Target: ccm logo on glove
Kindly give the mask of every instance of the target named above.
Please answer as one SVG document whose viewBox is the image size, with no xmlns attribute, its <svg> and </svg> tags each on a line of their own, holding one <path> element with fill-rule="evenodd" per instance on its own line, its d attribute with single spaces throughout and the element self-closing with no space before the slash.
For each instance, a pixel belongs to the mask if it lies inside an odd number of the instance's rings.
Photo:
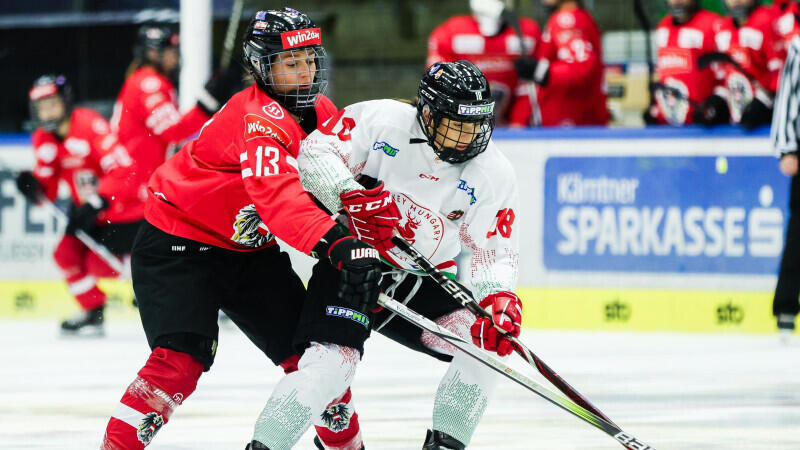
<svg viewBox="0 0 800 450">
<path fill-rule="evenodd" d="M 348 212 L 352 213 L 356 213 L 364 211 L 373 211 L 379 209 L 392 203 L 392 199 L 390 196 L 386 196 L 385 198 L 381 200 L 371 201 L 366 203 L 360 204 L 347 205 L 346 208 Z"/>
</svg>

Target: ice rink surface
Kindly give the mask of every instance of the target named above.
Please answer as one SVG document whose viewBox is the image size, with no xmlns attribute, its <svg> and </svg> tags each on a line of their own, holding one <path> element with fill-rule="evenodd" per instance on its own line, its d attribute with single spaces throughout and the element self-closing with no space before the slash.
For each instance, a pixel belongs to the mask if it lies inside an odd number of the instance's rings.
<svg viewBox="0 0 800 450">
<path fill-rule="evenodd" d="M 546 362 L 629 433 L 658 449 L 800 449 L 800 340 L 782 346 L 776 336 L 657 334 L 551 331 L 525 331 L 522 338 Z M 64 339 L 57 336 L 55 323 L 47 321 L 25 322 L 0 321 L 0 337 L 4 343 L 0 376 L 0 449 L 98 449 L 108 417 L 150 352 L 137 322 L 109 322 L 105 339 Z M 242 450 L 250 437 L 255 420 L 281 373 L 235 328 L 223 327 L 215 367 L 201 377 L 197 390 L 176 412 L 147 449 L 205 449 Z M 367 342 L 365 357 L 356 376 L 353 392 L 368 449 L 419 449 L 430 422 L 432 399 L 445 364 L 412 352 L 378 335 Z M 503 378 L 469 449 L 622 449 L 611 437 Z M 311 430 L 295 448 L 313 449 Z"/>
</svg>

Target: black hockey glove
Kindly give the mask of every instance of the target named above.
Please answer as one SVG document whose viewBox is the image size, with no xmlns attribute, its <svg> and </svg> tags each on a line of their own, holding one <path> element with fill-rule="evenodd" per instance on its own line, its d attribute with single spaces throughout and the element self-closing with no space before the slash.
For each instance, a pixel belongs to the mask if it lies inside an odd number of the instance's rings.
<svg viewBox="0 0 800 450">
<path fill-rule="evenodd" d="M 721 125 L 730 123 L 730 111 L 726 100 L 718 95 L 712 95 L 706 99 L 694 113 L 693 118 L 695 123 L 707 126 Z"/>
<path fill-rule="evenodd" d="M 757 98 L 754 98 L 750 103 L 745 106 L 739 123 L 745 130 L 751 130 L 759 126 L 770 124 L 772 117 L 772 110 Z"/>
<path fill-rule="evenodd" d="M 203 90 L 198 96 L 197 105 L 205 112 L 209 115 L 213 115 L 237 92 L 243 89 L 242 76 L 242 67 L 238 64 L 232 64 L 225 70 L 214 74 L 205 85 Z"/>
<path fill-rule="evenodd" d="M 513 61 L 519 78 L 524 80 L 533 81 L 542 86 L 546 85 L 549 80 L 549 63 L 545 60 L 538 61 L 535 59 L 528 57 L 523 57 Z"/>
<path fill-rule="evenodd" d="M 74 235 L 77 230 L 83 230 L 87 232 L 91 231 L 95 226 L 95 221 L 99 213 L 108 208 L 109 202 L 102 197 L 95 195 L 79 207 L 72 209 L 69 215 L 69 220 L 65 233 Z"/>
<path fill-rule="evenodd" d="M 642 117 L 645 125 L 659 125 L 658 117 L 653 113 L 657 114 L 657 110 L 654 108 L 654 104 L 649 107 L 643 111 Z"/>
<path fill-rule="evenodd" d="M 340 270 L 340 279 L 338 297 L 358 310 L 363 313 L 376 310 L 378 306 L 377 301 L 380 290 L 379 285 L 382 273 L 378 251 L 371 246 L 351 236 L 347 236 L 337 240 L 330 245 L 328 253 L 331 264 Z"/>
<path fill-rule="evenodd" d="M 35 177 L 31 171 L 21 171 L 16 178 L 16 183 L 19 191 L 29 200 L 32 202 L 37 202 L 39 196 L 42 192 L 42 187 L 40 182 Z"/>
</svg>

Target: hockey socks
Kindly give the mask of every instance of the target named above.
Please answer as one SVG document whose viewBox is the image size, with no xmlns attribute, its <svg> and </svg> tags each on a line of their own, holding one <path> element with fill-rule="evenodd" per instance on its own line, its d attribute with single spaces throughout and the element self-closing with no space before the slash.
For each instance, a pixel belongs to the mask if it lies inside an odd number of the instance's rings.
<svg viewBox="0 0 800 450">
<path fill-rule="evenodd" d="M 313 421 L 318 437 L 314 442 L 319 448 L 325 450 L 361 450 L 363 446 L 358 416 L 353 407 L 351 391 L 349 387 L 343 396 L 332 401 L 321 414 L 317 415 Z"/>
<path fill-rule="evenodd" d="M 453 359 L 437 390 L 433 412 L 433 431 L 443 433 L 465 445 L 468 445 L 475 430 L 484 413 L 489 397 L 497 384 L 497 377 L 493 371 L 438 337 L 426 331 L 421 334 L 421 341 L 426 347 L 442 353 L 453 355 Z M 436 319 L 436 323 L 467 340 L 471 340 L 470 328 L 476 317 L 466 309 L 461 309 Z"/>
<path fill-rule="evenodd" d="M 163 425 L 167 423 L 172 413 L 195 389 L 199 378 L 203 371 L 203 364 L 187 354 L 157 347 L 151 354 L 146 364 L 139 372 L 135 380 L 130 384 L 108 423 L 102 447 L 103 450 L 119 450 L 142 449 L 148 445 Z"/>
<path fill-rule="evenodd" d="M 462 352 L 456 352 L 450 365 L 437 390 L 433 412 L 433 429 L 447 434 L 467 446 L 485 411 L 489 397 L 496 387 L 497 379 L 496 374 L 491 370 Z"/>
<path fill-rule="evenodd" d="M 273 450 L 282 450 L 292 448 L 312 423 L 320 411 L 327 410 L 326 406 L 345 392 L 352 381 L 359 358 L 358 350 L 333 344 L 311 343 L 298 362 L 298 370 L 285 376 L 276 386 L 256 422 L 253 439 Z"/>
</svg>

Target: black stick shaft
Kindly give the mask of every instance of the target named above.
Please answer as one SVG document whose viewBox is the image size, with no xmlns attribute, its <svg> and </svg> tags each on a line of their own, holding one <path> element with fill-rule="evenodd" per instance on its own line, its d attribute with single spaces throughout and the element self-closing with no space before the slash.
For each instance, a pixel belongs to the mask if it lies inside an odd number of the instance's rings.
<svg viewBox="0 0 800 450">
<path fill-rule="evenodd" d="M 391 240 L 399 249 L 405 253 L 443 288 L 447 292 L 469 310 L 478 316 L 485 317 L 490 317 L 489 313 L 481 307 L 470 294 L 457 283 L 449 278 L 440 271 L 426 258 L 410 244 L 398 235 Z M 509 336 L 517 353 L 533 366 L 550 382 L 574 402 L 613 425 L 611 420 L 568 383 L 542 360 L 532 352 L 520 341 L 513 337 Z"/>
<path fill-rule="evenodd" d="M 488 367 L 571 414 L 611 436 L 626 448 L 633 450 L 656 450 L 651 446 L 647 445 L 608 421 L 600 417 L 588 410 L 540 385 L 530 377 L 508 365 L 500 359 L 476 347 L 472 343 L 430 320 L 384 294 L 380 294 L 378 303 L 389 311 L 416 326 L 433 334 L 450 343 L 465 353 Z"/>
</svg>

